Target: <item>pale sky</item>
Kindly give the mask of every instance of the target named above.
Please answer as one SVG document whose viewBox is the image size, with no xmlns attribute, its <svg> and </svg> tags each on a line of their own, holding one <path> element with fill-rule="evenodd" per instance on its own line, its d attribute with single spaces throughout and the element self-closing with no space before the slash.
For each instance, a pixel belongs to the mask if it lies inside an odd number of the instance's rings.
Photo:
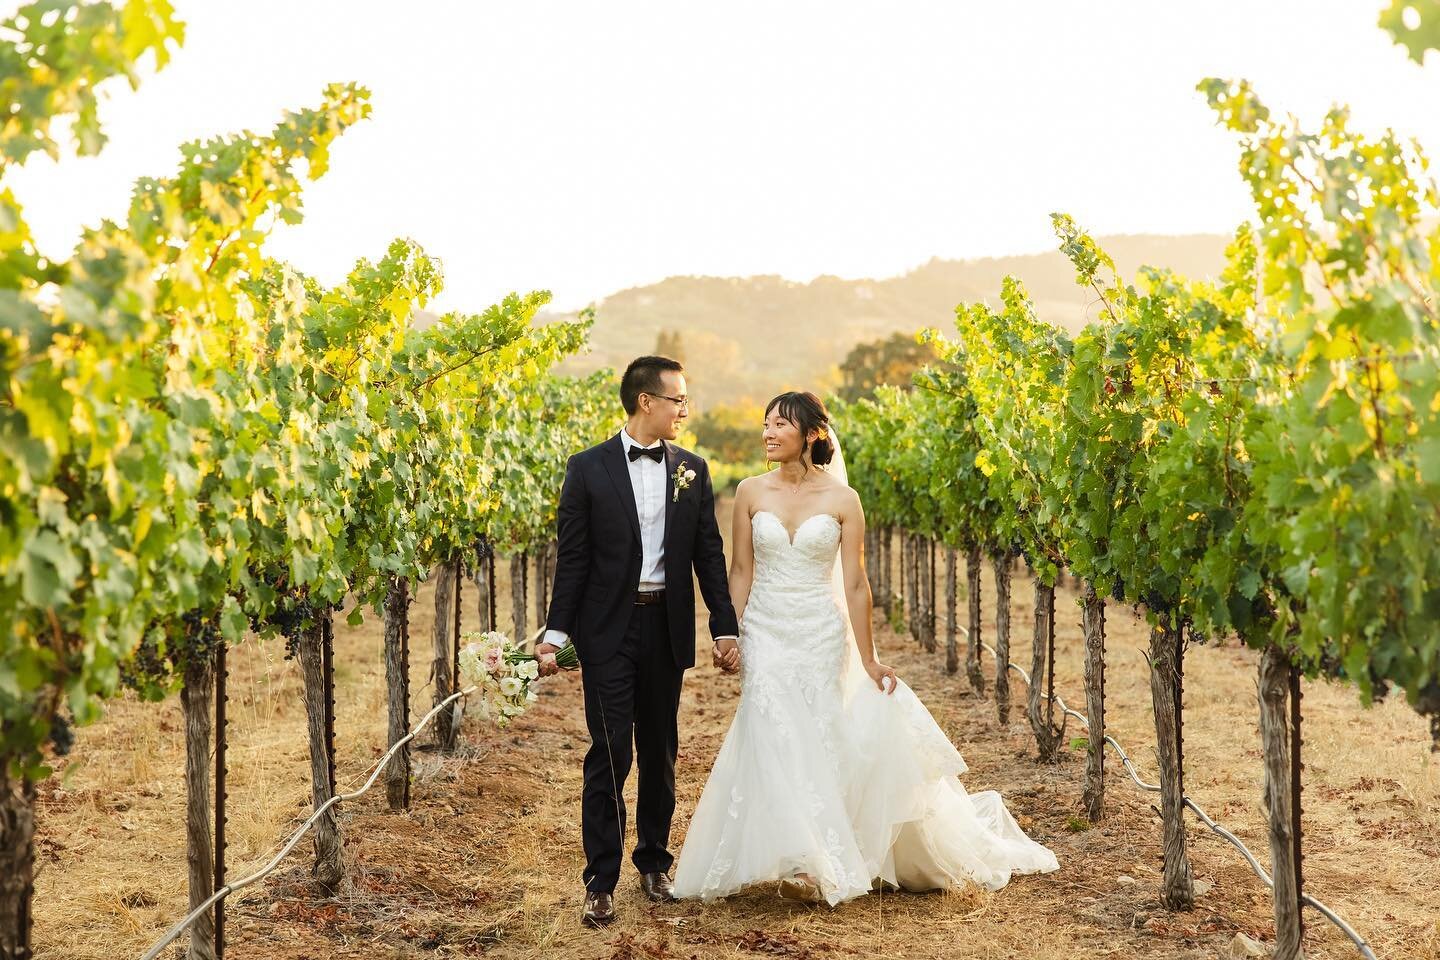
<svg viewBox="0 0 1440 960">
<path fill-rule="evenodd" d="M 510 290 L 549 289 L 566 309 L 676 274 L 880 277 L 899 274 L 928 260 L 1051 250 L 1048 213 L 1063 209 L 1097 232 L 1227 232 L 1249 213 L 1231 137 L 1217 127 L 1194 84 L 1206 75 L 1250 78 L 1270 107 L 1316 122 L 1335 100 L 1352 104 L 1356 125 L 1375 130 L 1390 125 L 1433 148 L 1440 140 L 1440 66 L 1420 70 L 1374 25 L 1381 0 L 1113 0 L 1033 2 L 790 0 L 478 0 L 466 1 L 174 0 L 189 37 L 171 66 L 134 92 L 115 84 L 102 114 L 111 142 L 98 159 L 33 160 L 10 178 L 46 253 L 66 254 L 84 224 L 123 213 L 135 177 L 173 172 L 182 140 L 274 124 L 282 109 L 314 103 L 326 82 L 355 79 L 372 89 L 374 115 L 336 143 L 330 174 L 306 191 L 306 223 L 278 231 L 270 249 L 329 283 L 339 279 L 358 256 L 378 257 L 394 235 L 411 236 L 444 262 L 448 289 L 433 308 L 479 310 Z"/>
</svg>

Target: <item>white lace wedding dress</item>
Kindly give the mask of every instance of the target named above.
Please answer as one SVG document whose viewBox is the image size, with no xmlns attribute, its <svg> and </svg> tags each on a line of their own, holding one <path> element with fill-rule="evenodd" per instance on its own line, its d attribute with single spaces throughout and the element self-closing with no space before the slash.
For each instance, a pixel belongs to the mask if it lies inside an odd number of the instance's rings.
<svg viewBox="0 0 1440 960">
<path fill-rule="evenodd" d="M 741 700 L 688 829 L 674 877 L 676 896 L 713 900 L 754 884 L 808 873 L 831 905 L 866 894 L 880 879 L 912 892 L 974 884 L 993 890 L 1004 886 L 1013 874 L 1058 870 L 1054 853 L 1025 836 L 994 790 L 969 795 L 957 778 L 967 765 L 915 694 L 902 681 L 893 695 L 882 694 L 860 669 L 846 615 L 831 584 L 840 538 L 840 521 L 826 513 L 812 516 L 791 536 L 777 516 L 763 511 L 753 516 L 754 580 L 741 625 Z"/>
</svg>

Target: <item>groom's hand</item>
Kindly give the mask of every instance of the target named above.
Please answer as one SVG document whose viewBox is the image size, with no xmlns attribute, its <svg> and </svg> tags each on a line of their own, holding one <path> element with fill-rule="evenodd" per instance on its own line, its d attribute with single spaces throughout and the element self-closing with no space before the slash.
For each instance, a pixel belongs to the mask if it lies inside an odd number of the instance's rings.
<svg viewBox="0 0 1440 960">
<path fill-rule="evenodd" d="M 536 648 L 536 655 L 538 659 L 538 668 L 540 676 L 547 677 L 558 673 L 560 669 L 556 660 L 555 652 L 560 648 L 552 644 L 546 643 L 539 643 Z"/>
<path fill-rule="evenodd" d="M 737 641 L 732 638 L 722 638 L 715 642 L 712 651 L 712 660 L 715 666 L 727 673 L 734 673 L 738 670 L 740 661 L 740 654 Z"/>
</svg>

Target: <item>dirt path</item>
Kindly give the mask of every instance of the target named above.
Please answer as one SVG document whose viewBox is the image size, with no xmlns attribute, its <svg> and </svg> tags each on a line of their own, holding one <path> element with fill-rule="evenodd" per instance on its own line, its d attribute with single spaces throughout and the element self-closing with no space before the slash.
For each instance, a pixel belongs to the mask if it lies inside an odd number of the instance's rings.
<svg viewBox="0 0 1440 960">
<path fill-rule="evenodd" d="M 1268 940 L 1272 934 L 1268 894 L 1227 844 L 1197 826 L 1190 831 L 1195 876 L 1208 886 L 1191 914 L 1168 914 L 1157 907 L 1159 820 L 1115 764 L 1108 768 L 1108 818 L 1093 830 L 1078 815 L 1083 756 L 1071 751 L 1056 766 L 1038 767 L 1020 709 L 1007 729 L 997 726 L 993 704 L 943 672 L 943 659 L 882 628 L 878 647 L 930 707 L 970 763 L 970 789 L 999 788 L 1025 830 L 1057 851 L 1062 871 L 1052 876 L 1019 878 L 1002 892 L 872 896 L 832 909 L 795 906 L 759 889 L 714 906 L 651 906 L 640 897 L 628 862 L 617 892 L 621 921 L 600 933 L 580 927 L 579 765 L 587 742 L 577 675 L 549 683 L 535 708 L 505 733 L 467 723 L 468 746 L 457 756 L 421 753 L 411 811 L 389 815 L 380 788 L 345 810 L 344 827 L 352 890 L 333 902 L 316 902 L 308 892 L 305 846 L 275 876 L 231 905 L 229 956 L 259 960 L 436 956 L 655 958 L 722 957 L 1191 958 L 1224 956 L 1237 932 Z M 134 957 L 184 911 L 183 758 L 178 703 L 118 702 L 103 722 L 83 731 L 76 752 L 84 767 L 43 789 L 37 940 L 42 958 Z M 1400 703 L 1362 710 L 1350 690 L 1306 684 L 1307 888 L 1351 920 L 1385 957 L 1440 958 L 1440 786 L 1424 723 Z M 238 870 L 257 861 L 304 812 L 308 797 L 298 677 L 277 646 L 253 645 L 234 658 L 232 856 Z M 1254 691 L 1254 654 L 1231 646 L 1193 650 L 1187 664 L 1187 779 L 1192 795 L 1266 860 Z M 358 779 L 378 755 L 384 723 L 379 623 L 337 630 L 342 784 Z M 702 662 L 687 678 L 681 720 L 676 849 L 739 696 L 737 683 Z M 1148 775 L 1153 768 L 1142 624 L 1114 609 L 1108 646 L 1111 729 Z M 1061 590 L 1057 687 L 1071 703 L 1080 703 L 1081 649 L 1075 594 Z M 415 709 L 428 707 L 424 685 L 433 600 L 427 587 L 412 611 Z M 1016 576 L 1013 657 L 1029 660 L 1030 582 Z M 1331 927 L 1312 917 L 1305 944 L 1311 957 L 1355 956 Z M 473 617 L 473 588 L 465 596 L 467 620 Z"/>
</svg>

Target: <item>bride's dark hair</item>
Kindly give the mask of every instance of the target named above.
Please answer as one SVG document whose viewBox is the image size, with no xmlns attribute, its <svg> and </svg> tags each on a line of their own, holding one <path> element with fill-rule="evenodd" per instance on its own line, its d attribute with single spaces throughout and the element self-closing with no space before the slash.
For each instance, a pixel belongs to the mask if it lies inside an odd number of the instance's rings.
<svg viewBox="0 0 1440 960">
<path fill-rule="evenodd" d="M 766 417 L 778 408 L 779 414 L 798 426 L 802 437 L 808 436 L 811 430 L 819 430 L 819 435 L 809 446 L 811 462 L 817 466 L 823 466 L 830 463 L 834 456 L 835 445 L 829 436 L 830 422 L 828 412 L 819 397 L 810 392 L 790 391 L 779 395 L 770 401 L 765 410 Z"/>
</svg>

